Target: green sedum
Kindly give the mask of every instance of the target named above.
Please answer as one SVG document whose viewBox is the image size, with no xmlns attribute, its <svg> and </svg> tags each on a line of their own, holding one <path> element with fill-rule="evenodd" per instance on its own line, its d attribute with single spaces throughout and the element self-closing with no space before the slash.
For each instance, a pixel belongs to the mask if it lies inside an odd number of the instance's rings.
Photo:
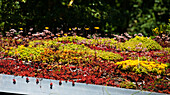
<svg viewBox="0 0 170 95">
<path fill-rule="evenodd" d="M 162 50 L 162 46 L 161 46 L 155 41 L 150 38 L 145 37 L 141 36 L 143 37 L 136 36 L 136 37 L 129 40 L 124 43 L 122 44 L 124 45 L 121 45 L 117 46 L 123 50 L 134 51 L 142 51 L 157 50 Z"/>
</svg>

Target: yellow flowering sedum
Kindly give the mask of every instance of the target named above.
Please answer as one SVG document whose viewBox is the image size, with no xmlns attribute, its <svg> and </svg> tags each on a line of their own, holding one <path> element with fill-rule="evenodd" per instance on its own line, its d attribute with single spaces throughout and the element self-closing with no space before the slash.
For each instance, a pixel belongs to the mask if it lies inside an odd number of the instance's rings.
<svg viewBox="0 0 170 95">
<path fill-rule="evenodd" d="M 97 27 L 94 27 L 95 30 L 96 28 L 96 30 L 101 28 Z"/>
<path fill-rule="evenodd" d="M 20 28 L 21 32 L 23 29 L 24 28 Z"/>
<path fill-rule="evenodd" d="M 165 64 L 161 63 L 161 64 L 153 62 L 145 61 L 131 60 L 125 60 L 127 61 L 123 61 L 115 63 L 117 65 L 119 65 L 117 66 L 123 70 L 127 70 L 134 71 L 137 73 L 143 73 L 141 72 L 145 73 L 154 72 L 158 74 L 163 74 L 161 73 L 165 72 L 166 67 L 169 67 Z"/>
<path fill-rule="evenodd" d="M 50 29 L 48 28 L 50 27 L 45 27 L 46 30 Z"/>
</svg>

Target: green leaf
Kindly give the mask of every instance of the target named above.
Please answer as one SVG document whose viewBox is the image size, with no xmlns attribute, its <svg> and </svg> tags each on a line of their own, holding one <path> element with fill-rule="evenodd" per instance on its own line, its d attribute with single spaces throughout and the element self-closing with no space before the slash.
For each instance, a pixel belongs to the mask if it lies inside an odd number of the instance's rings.
<svg viewBox="0 0 170 95">
<path fill-rule="evenodd" d="M 62 2 L 62 5 L 66 5 L 66 3 L 64 2 Z"/>
<path fill-rule="evenodd" d="M 137 7 L 139 6 L 135 4 L 134 6 L 133 4 L 133 7 Z"/>
</svg>

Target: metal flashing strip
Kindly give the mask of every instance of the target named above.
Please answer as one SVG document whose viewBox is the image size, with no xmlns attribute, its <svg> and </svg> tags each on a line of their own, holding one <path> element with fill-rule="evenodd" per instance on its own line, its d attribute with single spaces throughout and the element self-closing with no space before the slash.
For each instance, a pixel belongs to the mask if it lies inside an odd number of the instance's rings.
<svg viewBox="0 0 170 95">
<path fill-rule="evenodd" d="M 138 90 L 128 89 L 113 87 L 98 85 L 89 84 L 81 83 L 75 83 L 75 86 L 72 86 L 72 82 L 68 82 L 62 81 L 62 85 L 60 87 L 59 83 L 59 80 L 42 79 L 37 85 L 36 83 L 36 78 L 32 77 L 29 77 L 29 81 L 27 84 L 26 79 L 26 77 L 23 77 L 23 78 L 20 76 L 15 77 L 16 83 L 17 84 L 13 84 L 14 75 L 8 75 L 0 74 L 0 92 L 15 93 L 15 94 L 30 95 L 167 95 L 165 94 L 157 93 L 153 92 L 143 91 Z M 53 85 L 52 89 L 50 89 L 50 84 L 52 81 Z"/>
</svg>

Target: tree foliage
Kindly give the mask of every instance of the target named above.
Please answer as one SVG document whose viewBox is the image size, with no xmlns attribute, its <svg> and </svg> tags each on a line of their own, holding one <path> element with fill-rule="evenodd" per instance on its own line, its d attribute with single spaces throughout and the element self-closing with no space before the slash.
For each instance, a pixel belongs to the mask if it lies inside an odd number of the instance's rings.
<svg viewBox="0 0 170 95">
<path fill-rule="evenodd" d="M 115 0 L 0 0 L 0 30 L 4 32 L 12 28 L 18 29 L 19 27 L 23 27 L 28 30 L 30 27 L 34 27 L 38 32 L 46 26 L 50 27 L 53 32 L 55 31 L 56 27 L 60 27 L 67 31 L 69 27 L 89 27 L 93 28 L 95 26 L 99 26 L 102 31 L 109 34 L 114 33 L 119 33 L 128 32 L 133 34 L 136 33 L 142 33 L 145 35 L 152 35 L 152 29 L 161 24 L 167 23 L 169 18 L 170 13 L 168 9 L 170 9 L 170 0 Z"/>
</svg>

